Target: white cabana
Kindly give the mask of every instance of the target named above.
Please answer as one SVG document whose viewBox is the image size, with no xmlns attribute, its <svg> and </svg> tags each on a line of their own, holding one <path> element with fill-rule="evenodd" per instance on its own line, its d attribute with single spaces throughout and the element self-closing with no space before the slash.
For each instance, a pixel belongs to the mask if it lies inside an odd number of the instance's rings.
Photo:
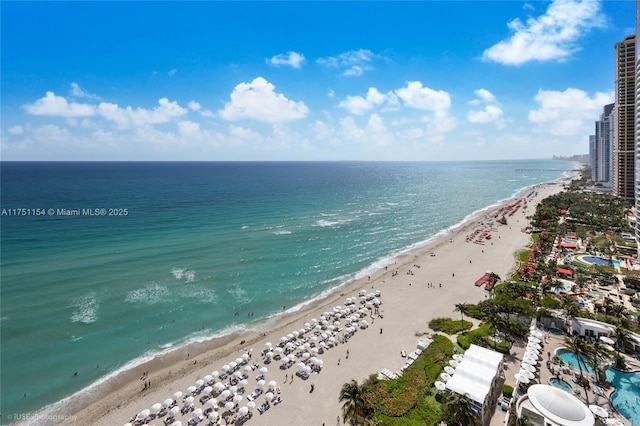
<svg viewBox="0 0 640 426">
<path fill-rule="evenodd" d="M 481 406 L 485 405 L 485 400 L 491 389 L 495 378 L 502 366 L 503 358 L 502 354 L 472 344 L 469 349 L 465 352 L 464 356 L 457 366 L 455 374 L 445 384 L 447 389 L 462 395 L 468 395 L 470 399 L 474 401 Z"/>
</svg>

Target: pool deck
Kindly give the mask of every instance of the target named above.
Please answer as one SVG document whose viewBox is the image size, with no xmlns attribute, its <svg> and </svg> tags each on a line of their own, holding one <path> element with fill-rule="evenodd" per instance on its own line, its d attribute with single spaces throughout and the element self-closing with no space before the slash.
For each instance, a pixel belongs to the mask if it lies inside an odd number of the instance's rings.
<svg viewBox="0 0 640 426">
<path fill-rule="evenodd" d="M 574 382 L 574 377 L 579 375 L 578 371 L 568 366 L 561 367 L 557 364 L 551 364 L 551 369 L 555 371 L 555 376 L 546 366 L 549 352 L 552 360 L 556 349 L 566 347 L 563 336 L 558 336 L 540 329 L 544 336 L 541 347 L 539 362 L 536 366 L 536 377 L 530 383 L 550 384 L 549 380 L 553 377 L 557 377 L 572 385 L 574 390 L 572 394 L 587 404 L 584 389 Z M 505 357 L 504 368 L 504 383 L 514 387 L 515 396 L 516 381 L 515 374 L 519 371 L 527 344 L 527 339 L 514 343 L 510 355 Z M 615 411 L 609 401 L 609 396 L 616 389 L 612 387 L 607 388 L 601 387 L 601 394 L 596 394 L 589 389 L 589 404 L 596 404 L 606 409 L 612 417 L 628 425 L 631 423 Z M 491 419 L 490 426 L 505 426 L 506 412 L 497 406 Z M 627 356 L 628 365 L 634 370 L 640 370 L 640 362 Z M 520 395 L 526 392 L 526 388 L 521 388 Z M 579 394 L 574 393 L 579 388 Z"/>
</svg>

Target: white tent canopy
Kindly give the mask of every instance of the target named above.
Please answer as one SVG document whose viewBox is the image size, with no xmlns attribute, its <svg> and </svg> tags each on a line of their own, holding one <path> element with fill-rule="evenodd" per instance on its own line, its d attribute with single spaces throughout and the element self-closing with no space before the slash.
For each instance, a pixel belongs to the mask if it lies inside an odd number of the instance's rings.
<svg viewBox="0 0 640 426">
<path fill-rule="evenodd" d="M 475 345 L 471 345 L 469 349 L 465 352 L 464 357 L 456 369 L 456 372 L 446 384 L 447 389 L 462 395 L 468 394 L 469 398 L 482 406 L 490 390 L 494 378 L 498 373 L 503 360 L 503 355 L 499 353 Z"/>
</svg>

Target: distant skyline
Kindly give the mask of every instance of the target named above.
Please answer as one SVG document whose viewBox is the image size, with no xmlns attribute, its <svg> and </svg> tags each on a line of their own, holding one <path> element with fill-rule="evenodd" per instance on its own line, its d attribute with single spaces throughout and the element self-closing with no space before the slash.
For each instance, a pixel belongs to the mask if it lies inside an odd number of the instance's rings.
<svg viewBox="0 0 640 426">
<path fill-rule="evenodd" d="M 614 44 L 635 31 L 635 1 L 555 1 L 269 2 L 1 2 L 1 100 L 1 160 L 413 160 L 420 161 L 526 159 L 586 153 L 603 106 L 614 101 Z"/>
</svg>

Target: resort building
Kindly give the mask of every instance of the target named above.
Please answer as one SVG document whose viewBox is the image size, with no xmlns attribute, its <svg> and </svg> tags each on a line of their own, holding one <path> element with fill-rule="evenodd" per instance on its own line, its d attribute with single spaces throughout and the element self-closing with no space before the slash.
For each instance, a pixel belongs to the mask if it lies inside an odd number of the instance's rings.
<svg viewBox="0 0 640 426">
<path fill-rule="evenodd" d="M 615 330 L 615 326 L 611 324 L 606 323 L 591 319 L 583 318 L 573 318 L 571 324 L 572 332 L 589 339 L 596 339 L 602 336 L 611 336 Z M 629 338 L 628 343 L 633 349 L 636 354 L 640 354 L 640 335 L 629 331 Z"/>
<path fill-rule="evenodd" d="M 635 34 L 627 37 L 615 45 L 615 105 L 613 111 L 613 192 L 616 196 L 631 201 L 635 199 L 635 92 Z"/>
<path fill-rule="evenodd" d="M 590 137 L 590 157 L 592 169 L 592 182 L 603 184 L 610 187 L 611 181 L 612 164 L 611 159 L 613 150 L 612 143 L 612 130 L 611 121 L 614 104 L 604 105 L 603 111 L 599 120 L 595 122 L 595 134 Z"/>
<path fill-rule="evenodd" d="M 500 385 L 503 372 L 503 354 L 473 344 L 465 351 L 464 356 L 455 368 L 455 372 L 446 383 L 446 389 L 462 395 L 467 395 L 471 401 L 474 408 L 479 414 L 481 420 L 480 424 L 489 424 L 497 399 L 502 391 Z"/>
<path fill-rule="evenodd" d="M 635 123 L 636 151 L 636 170 L 640 170 L 640 54 L 637 48 L 635 54 L 635 92 L 636 94 L 635 99 L 636 105 L 635 114 L 636 112 Z M 635 226 L 636 232 L 639 242 L 640 240 L 640 176 L 636 176 L 635 190 L 636 194 L 636 222 Z M 640 26 L 640 2 L 636 0 L 636 35 Z M 640 245 L 638 245 L 638 251 L 637 255 L 640 260 Z"/>
<path fill-rule="evenodd" d="M 595 425 L 595 418 L 588 406 L 570 393 L 550 385 L 534 384 L 528 388 L 527 393 L 521 396 L 516 403 L 516 414 L 518 418 L 526 417 L 531 425 L 536 426 L 591 426 Z"/>
</svg>

